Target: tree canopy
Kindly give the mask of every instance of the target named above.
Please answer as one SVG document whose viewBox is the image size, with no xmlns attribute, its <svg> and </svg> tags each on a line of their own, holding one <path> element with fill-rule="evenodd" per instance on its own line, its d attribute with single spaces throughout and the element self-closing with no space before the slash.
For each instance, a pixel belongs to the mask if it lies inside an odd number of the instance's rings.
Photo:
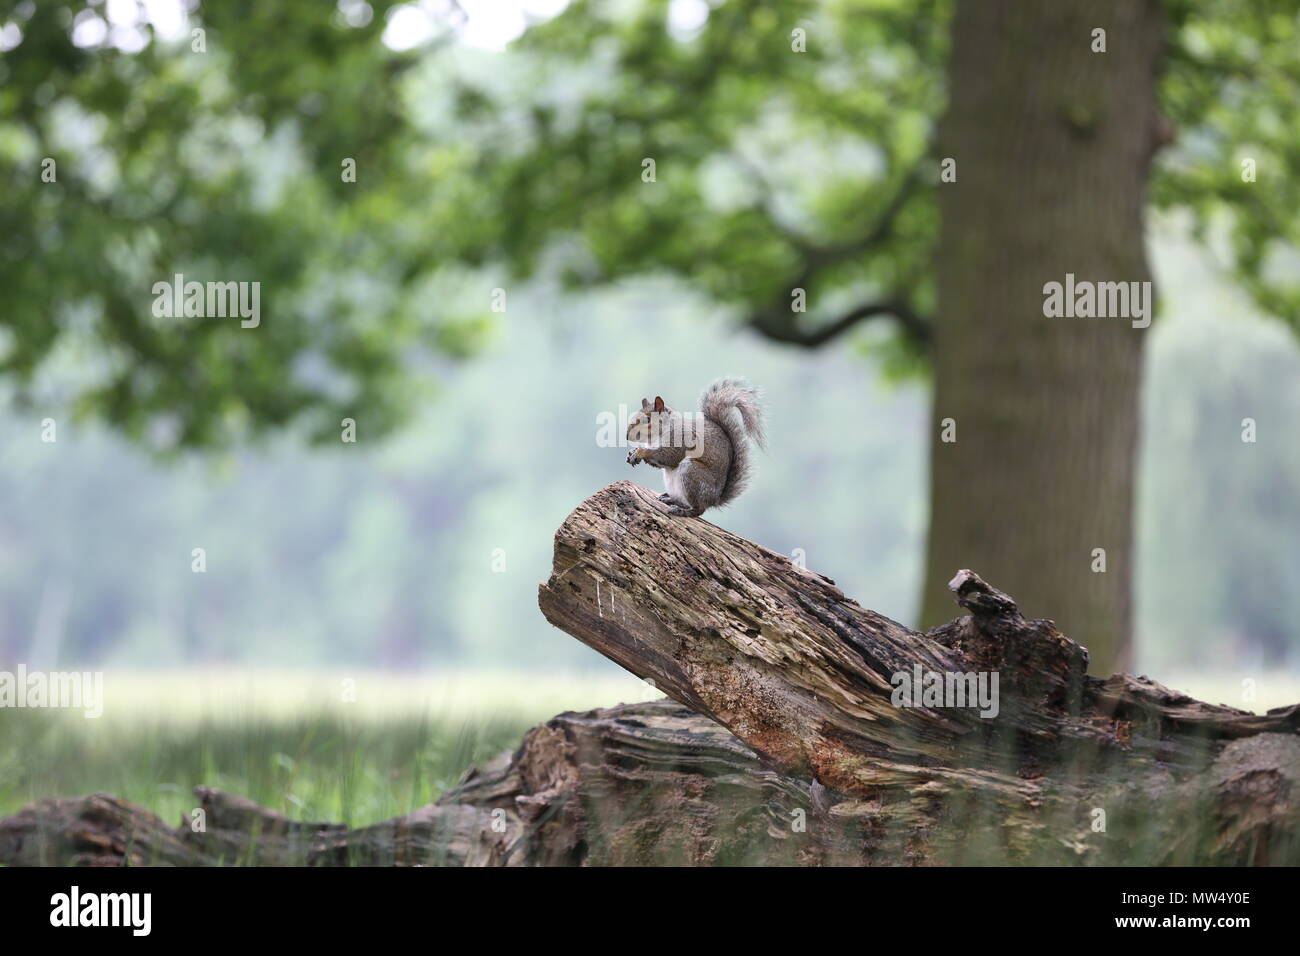
<svg viewBox="0 0 1300 956">
<path fill-rule="evenodd" d="M 112 21 L 94 4 L 0 1 L 0 174 L 4 179 L 0 372 L 22 392 L 64 348 L 79 369 L 69 397 L 77 408 L 157 448 L 220 445 L 262 430 L 296 426 L 323 438 L 363 410 L 371 435 L 395 426 L 442 356 L 470 354 L 490 323 L 490 290 L 510 280 L 557 276 L 573 290 L 646 274 L 672 274 L 705 294 L 725 316 L 777 341 L 813 347 L 877 316 L 897 323 L 884 352 L 898 370 L 921 367 L 935 303 L 932 268 L 937 230 L 935 121 L 944 108 L 949 2 L 742 0 L 715 5 L 693 23 L 674 22 L 668 2 L 576 3 L 531 29 L 502 56 L 458 47 L 454 7 L 430 43 L 399 53 L 380 39 L 396 4 L 203 3 L 168 35 L 142 13 L 135 24 Z M 1261 308 L 1296 325 L 1300 301 L 1294 258 L 1300 235 L 1300 137 L 1293 108 L 1300 86 L 1295 2 L 1170 0 L 1160 101 L 1178 145 L 1160 158 L 1150 192 L 1156 206 L 1186 209 L 1204 236 L 1224 235 L 1223 258 Z M 152 283 L 180 273 L 191 279 L 261 281 L 264 322 L 250 330 L 231 320 L 158 319 L 150 313 Z M 1104 108 L 1083 89 L 1060 107 L 1084 137 Z M 795 289 L 806 293 L 807 313 L 791 309 Z"/>
</svg>

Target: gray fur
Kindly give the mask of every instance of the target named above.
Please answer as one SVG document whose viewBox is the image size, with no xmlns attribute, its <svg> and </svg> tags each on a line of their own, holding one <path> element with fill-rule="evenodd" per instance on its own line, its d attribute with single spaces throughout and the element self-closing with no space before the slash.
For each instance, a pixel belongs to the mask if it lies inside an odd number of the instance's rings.
<svg viewBox="0 0 1300 956">
<path fill-rule="evenodd" d="M 634 465 L 644 462 L 664 471 L 667 492 L 659 497 L 674 515 L 698 516 L 709 508 L 727 504 L 744 491 L 752 474 L 750 441 L 765 445 L 763 418 L 758 391 L 742 379 L 723 378 L 712 383 L 700 398 L 700 415 L 684 416 L 656 400 L 654 404 L 643 398 L 642 407 L 629 424 L 626 438 L 650 446 L 631 450 L 627 460 Z"/>
</svg>

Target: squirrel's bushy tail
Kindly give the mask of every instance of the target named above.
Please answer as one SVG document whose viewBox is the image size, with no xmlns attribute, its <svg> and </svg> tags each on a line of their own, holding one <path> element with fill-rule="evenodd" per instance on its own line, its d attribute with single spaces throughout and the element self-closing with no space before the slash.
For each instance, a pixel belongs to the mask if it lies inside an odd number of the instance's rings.
<svg viewBox="0 0 1300 956">
<path fill-rule="evenodd" d="M 704 391 L 700 401 L 701 414 L 725 430 L 732 447 L 732 461 L 718 504 L 726 504 L 738 496 L 747 486 L 752 470 L 750 440 L 761 446 L 765 445 L 764 423 L 758 390 L 742 378 L 723 378 L 715 381 Z M 740 414 L 733 415 L 733 410 Z"/>
</svg>

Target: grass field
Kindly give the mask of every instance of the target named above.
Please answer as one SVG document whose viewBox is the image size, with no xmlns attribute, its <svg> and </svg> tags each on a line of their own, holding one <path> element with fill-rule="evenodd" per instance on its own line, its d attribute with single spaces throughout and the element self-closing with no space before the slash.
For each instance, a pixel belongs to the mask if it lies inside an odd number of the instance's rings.
<svg viewBox="0 0 1300 956">
<path fill-rule="evenodd" d="M 430 801 L 456 782 L 467 768 L 517 744 L 524 731 L 560 712 L 655 698 L 661 695 L 631 676 L 461 673 L 415 675 L 276 672 L 105 673 L 103 716 L 87 720 L 80 711 L 0 708 L 0 816 L 40 798 L 108 792 L 151 809 L 173 824 L 193 808 L 192 787 L 204 784 L 246 796 L 297 819 L 364 825 L 401 814 Z M 1256 678 L 1254 702 L 1243 699 L 1242 677 L 1221 673 L 1162 676 L 1162 683 L 1208 701 L 1261 711 L 1300 700 L 1300 677 Z"/>
<path fill-rule="evenodd" d="M 41 798 L 107 792 L 147 807 L 174 824 L 193 808 L 192 787 L 202 784 L 244 795 L 297 819 L 366 824 L 397 815 L 431 801 L 456 782 L 466 769 L 518 744 L 523 732 L 559 713 L 661 696 L 632 676 L 601 676 L 481 674 L 419 675 L 256 672 L 109 673 L 104 674 L 104 715 L 91 720 L 74 710 L 0 708 L 0 816 Z"/>
</svg>

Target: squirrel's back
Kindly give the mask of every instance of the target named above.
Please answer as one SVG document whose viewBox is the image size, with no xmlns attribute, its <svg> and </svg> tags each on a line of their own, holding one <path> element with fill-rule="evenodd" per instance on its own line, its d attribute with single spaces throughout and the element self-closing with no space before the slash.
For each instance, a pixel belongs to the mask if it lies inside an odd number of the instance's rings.
<svg viewBox="0 0 1300 956">
<path fill-rule="evenodd" d="M 750 440 L 762 447 L 765 443 L 764 423 L 759 390 L 742 378 L 721 378 L 707 387 L 700 399 L 700 410 L 704 417 L 720 427 L 726 434 L 732 447 L 731 463 L 718 504 L 726 504 L 743 492 L 752 474 L 752 459 Z"/>
</svg>

